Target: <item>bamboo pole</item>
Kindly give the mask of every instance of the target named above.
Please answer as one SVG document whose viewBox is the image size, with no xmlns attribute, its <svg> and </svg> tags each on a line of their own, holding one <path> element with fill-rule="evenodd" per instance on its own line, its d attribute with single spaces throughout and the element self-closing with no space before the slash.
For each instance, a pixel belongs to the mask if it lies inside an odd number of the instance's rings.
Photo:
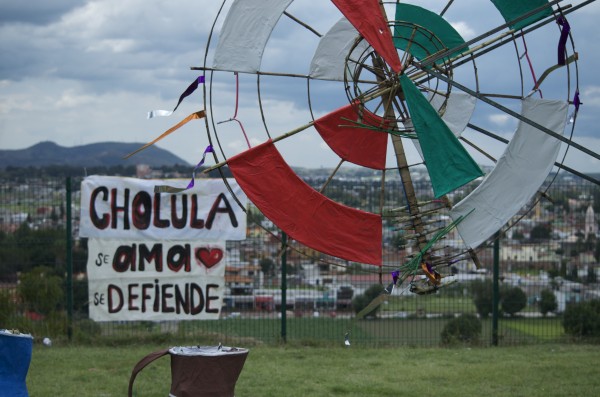
<svg viewBox="0 0 600 397">
<path fill-rule="evenodd" d="M 315 122 L 313 121 L 308 123 L 286 133 L 277 137 L 272 139 L 272 142 L 275 143 L 279 141 L 294 135 L 313 126 Z M 218 163 L 202 171 L 205 174 L 222 167 L 227 165 L 228 160 L 223 161 Z"/>
</svg>

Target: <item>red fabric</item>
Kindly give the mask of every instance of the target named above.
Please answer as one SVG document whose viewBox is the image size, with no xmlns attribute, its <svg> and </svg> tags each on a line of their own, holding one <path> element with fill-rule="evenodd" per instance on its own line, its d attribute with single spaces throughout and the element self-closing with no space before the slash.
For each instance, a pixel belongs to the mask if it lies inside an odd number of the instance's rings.
<svg viewBox="0 0 600 397">
<path fill-rule="evenodd" d="M 359 119 L 354 105 L 349 104 L 315 121 L 314 126 L 328 145 L 340 158 L 358 165 L 374 169 L 385 169 L 388 137 L 387 133 L 354 126 L 352 122 Z M 373 114 L 365 109 L 361 123 L 376 127 L 381 127 L 385 124 L 383 118 Z"/>
<path fill-rule="evenodd" d="M 309 247 L 321 252 L 344 259 L 369 264 L 382 265 L 382 221 L 380 216 L 348 207 L 333 201 L 315 190 L 299 178 L 285 162 L 271 140 L 227 160 L 229 167 L 237 181 L 248 197 L 265 215 L 292 238 Z"/>
<path fill-rule="evenodd" d="M 391 32 L 386 19 L 381 10 L 379 0 L 331 0 L 334 4 L 373 48 L 388 64 L 394 72 L 400 73 L 401 69 L 401 63 L 396 49 L 394 45 Z"/>
</svg>

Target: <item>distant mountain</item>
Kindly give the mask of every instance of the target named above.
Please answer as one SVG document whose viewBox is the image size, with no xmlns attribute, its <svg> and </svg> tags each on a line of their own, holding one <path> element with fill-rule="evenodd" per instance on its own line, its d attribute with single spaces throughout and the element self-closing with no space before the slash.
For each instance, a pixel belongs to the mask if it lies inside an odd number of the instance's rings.
<svg viewBox="0 0 600 397">
<path fill-rule="evenodd" d="M 52 165 L 74 166 L 78 167 L 113 166 L 125 166 L 141 164 L 146 164 L 153 167 L 180 165 L 190 165 L 186 161 L 165 150 L 152 146 L 136 154 L 127 160 L 122 158 L 144 145 L 140 143 L 123 143 L 111 142 L 97 143 L 72 147 L 64 147 L 46 140 L 26 149 L 14 150 L 0 150 L 0 169 L 8 166 L 21 167 L 42 167 Z"/>
</svg>

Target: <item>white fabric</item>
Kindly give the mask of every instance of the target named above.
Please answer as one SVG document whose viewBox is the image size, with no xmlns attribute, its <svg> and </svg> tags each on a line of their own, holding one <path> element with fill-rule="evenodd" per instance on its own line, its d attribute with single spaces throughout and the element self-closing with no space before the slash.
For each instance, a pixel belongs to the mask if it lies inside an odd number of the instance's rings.
<svg viewBox="0 0 600 397">
<path fill-rule="evenodd" d="M 456 137 L 460 137 L 466 128 L 473 114 L 477 102 L 476 97 L 470 95 L 462 92 L 450 92 L 445 110 L 442 116 L 442 119 L 453 133 Z M 430 96 L 430 103 L 438 113 L 444 102 L 444 97 L 440 95 Z M 422 152 L 419 142 L 416 138 L 413 142 L 422 160 L 424 158 Z M 412 128 L 412 122 L 408 119 L 404 124 L 406 128 Z"/>
<path fill-rule="evenodd" d="M 215 69 L 228 71 L 254 73 L 259 70 L 265 46 L 274 28 L 281 16 L 292 0 L 236 0 L 232 5 L 226 17 L 220 33 L 219 40 L 214 56 L 213 65 Z"/>
<path fill-rule="evenodd" d="M 225 278 L 225 269 L 227 261 L 226 241 L 178 240 L 134 240 L 89 238 L 88 245 L 87 278 L 88 282 L 89 318 L 95 321 L 167 321 L 190 320 L 218 320 L 226 291 Z"/>
<path fill-rule="evenodd" d="M 551 170 L 557 157 L 561 145 L 560 141 L 520 120 L 516 133 L 493 170 L 487 175 L 479 186 L 449 212 L 454 221 L 460 216 L 470 214 L 456 227 L 466 245 L 471 248 L 479 246 L 510 220 L 535 194 Z M 523 100 L 521 115 L 559 134 L 563 135 L 567 116 L 568 103 L 560 101 L 527 98 Z"/>
<path fill-rule="evenodd" d="M 446 124 L 454 134 L 455 136 L 459 137 L 466 128 L 471 118 L 476 106 L 476 97 L 462 92 L 451 92 L 448 99 L 445 111 L 442 118 Z M 434 95 L 431 101 L 432 106 L 439 112 L 439 110 L 443 104 L 445 98 L 440 95 Z"/>
<path fill-rule="evenodd" d="M 85 178 L 81 184 L 81 217 L 79 237 L 121 240 L 128 239 L 158 240 L 188 240 L 203 241 L 244 240 L 246 236 L 246 214 L 243 210 L 247 202 L 247 198 L 235 180 L 229 179 L 231 194 L 223 181 L 216 178 L 200 178 L 195 181 L 195 186 L 175 196 L 154 193 L 155 186 L 166 182 L 175 187 L 186 187 L 190 180 L 159 180 L 93 175 Z M 174 218 L 181 217 L 184 225 L 176 226 Z M 232 194 L 236 195 L 244 207 L 236 205 Z M 212 218 L 210 226 L 204 223 Z M 163 218 L 166 222 L 158 221 Z"/>
<path fill-rule="evenodd" d="M 344 77 L 345 60 L 359 34 L 358 32 L 346 18 L 341 18 L 320 40 L 310 65 L 309 76 L 315 79 L 343 81 Z M 354 51 L 357 58 L 369 45 L 364 39 Z"/>
<path fill-rule="evenodd" d="M 173 114 L 173 111 L 163 110 L 155 110 L 148 112 L 147 117 L 149 119 L 156 117 L 165 117 L 169 116 Z"/>
</svg>

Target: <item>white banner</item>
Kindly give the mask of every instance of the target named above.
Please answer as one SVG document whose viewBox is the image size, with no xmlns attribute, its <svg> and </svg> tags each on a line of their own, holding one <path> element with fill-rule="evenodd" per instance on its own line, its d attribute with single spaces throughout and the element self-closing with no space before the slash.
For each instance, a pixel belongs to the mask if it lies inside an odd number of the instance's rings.
<svg viewBox="0 0 600 397">
<path fill-rule="evenodd" d="M 164 180 L 146 180 L 131 178 L 103 176 L 91 176 L 84 179 L 81 186 L 81 217 L 79 233 L 81 237 L 114 239 L 155 240 L 194 240 L 211 241 L 242 240 L 246 238 L 246 215 L 229 191 L 222 179 L 196 179 L 194 188 L 176 194 L 162 193 L 154 193 L 154 186 L 165 184 Z M 234 194 L 245 208 L 247 204 L 247 198 L 234 179 L 227 180 Z M 170 185 L 185 187 L 189 181 L 185 180 L 169 180 Z"/>
<path fill-rule="evenodd" d="M 89 292 L 89 310 L 90 318 L 95 321 L 132 321 L 201 320 L 218 319 L 222 304 L 225 287 L 225 242 L 200 243 L 191 241 L 161 242 L 109 240 L 92 239 L 88 241 L 88 256 L 87 269 Z"/>
</svg>

